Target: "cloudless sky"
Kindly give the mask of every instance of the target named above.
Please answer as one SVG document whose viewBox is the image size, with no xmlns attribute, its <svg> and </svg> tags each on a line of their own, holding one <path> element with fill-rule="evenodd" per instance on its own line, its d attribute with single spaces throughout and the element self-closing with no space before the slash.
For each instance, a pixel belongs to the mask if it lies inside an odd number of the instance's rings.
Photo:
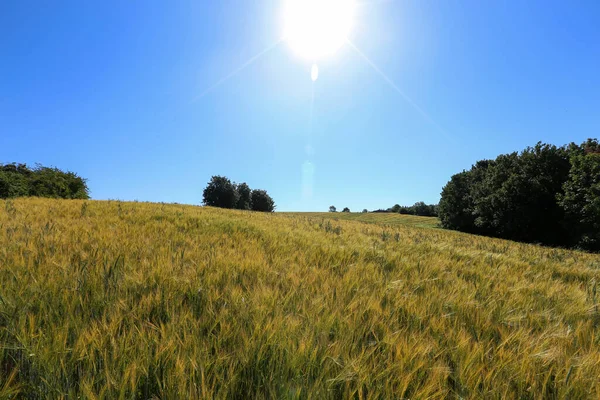
<svg viewBox="0 0 600 400">
<path fill-rule="evenodd" d="M 92 1 L 53 1 L 5 0 L 0 2 L 0 162 L 39 163 L 77 172 L 88 179 L 92 198 L 174 202 L 200 204 L 203 189 L 212 175 L 225 175 L 233 180 L 268 190 L 281 211 L 327 211 L 329 204 L 358 211 L 421 201 L 437 203 L 441 189 L 453 174 L 469 168 L 477 160 L 515 151 L 540 141 L 560 145 L 600 136 L 600 2 L 596 0 L 463 0 L 427 0 L 365 1 L 357 10 L 351 41 L 430 118 L 424 117 L 348 45 L 319 63 L 320 77 L 314 85 L 314 111 L 311 125 L 311 64 L 295 56 L 285 43 L 279 44 L 219 86 L 202 96 L 203 92 L 257 54 L 275 44 L 282 35 L 282 0 Z"/>
</svg>

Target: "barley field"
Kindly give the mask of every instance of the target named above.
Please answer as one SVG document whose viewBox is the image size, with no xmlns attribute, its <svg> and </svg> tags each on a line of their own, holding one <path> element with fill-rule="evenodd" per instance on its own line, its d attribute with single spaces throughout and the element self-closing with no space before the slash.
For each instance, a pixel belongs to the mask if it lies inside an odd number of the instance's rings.
<svg viewBox="0 0 600 400">
<path fill-rule="evenodd" d="M 600 399 L 600 256 L 480 237 L 419 226 L 423 223 L 360 222 L 314 214 L 265 214 L 166 204 L 30 199 L 0 201 L 0 398 L 221 399 L 438 399 L 443 398 Z"/>
<path fill-rule="evenodd" d="M 406 225 L 418 227 L 438 228 L 440 224 L 438 218 L 432 217 L 426 217 L 410 215 L 404 215 L 396 213 L 350 213 L 338 212 L 334 213 L 326 212 L 303 212 L 299 213 L 279 213 L 285 215 L 318 218 L 326 218 L 333 221 L 337 221 L 341 220 L 348 221 L 355 221 L 367 223 L 374 223 L 384 227 L 388 226 L 393 227 L 399 225 Z"/>
</svg>

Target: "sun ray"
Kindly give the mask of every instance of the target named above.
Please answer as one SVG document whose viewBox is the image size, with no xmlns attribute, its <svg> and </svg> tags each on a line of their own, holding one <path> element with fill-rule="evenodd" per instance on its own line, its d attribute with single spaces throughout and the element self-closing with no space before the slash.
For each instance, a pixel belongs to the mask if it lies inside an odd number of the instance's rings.
<svg viewBox="0 0 600 400">
<path fill-rule="evenodd" d="M 405 93 L 372 61 L 351 41 L 348 38 L 347 41 L 348 45 L 354 49 L 381 77 L 387 84 L 399 94 L 424 118 L 438 130 L 442 134 L 449 139 L 453 138 L 436 122 L 416 103 Z"/>
<path fill-rule="evenodd" d="M 285 40 L 282 38 L 275 43 L 269 46 L 250 58 L 245 62 L 237 68 L 208 88 L 206 89 L 200 94 L 193 99 L 192 102 L 195 102 L 199 100 L 207 94 L 223 84 L 230 79 L 252 64 L 256 61 L 261 57 L 275 48 Z"/>
</svg>

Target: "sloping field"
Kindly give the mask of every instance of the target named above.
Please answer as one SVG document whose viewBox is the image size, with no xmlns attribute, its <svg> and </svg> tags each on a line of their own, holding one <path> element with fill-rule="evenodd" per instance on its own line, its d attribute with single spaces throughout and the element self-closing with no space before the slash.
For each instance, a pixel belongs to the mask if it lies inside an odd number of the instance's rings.
<svg viewBox="0 0 600 400">
<path fill-rule="evenodd" d="M 392 227 L 300 215 L 262 214 L 186 206 L 134 203 L 24 199 L 0 203 L 0 398 L 170 398 L 355 398 L 359 399 L 428 398 L 600 398 L 600 374 L 600 256 L 515 243 L 401 224 Z"/>
<path fill-rule="evenodd" d="M 439 226 L 439 222 L 438 218 L 432 217 L 425 217 L 409 215 L 403 215 L 396 213 L 350 213 L 338 212 L 334 213 L 326 212 L 308 212 L 304 213 L 281 213 L 299 216 L 305 216 L 325 218 L 335 220 L 342 220 L 355 221 L 367 223 L 375 223 L 384 226 L 408 225 L 413 226 L 435 228 Z"/>
</svg>

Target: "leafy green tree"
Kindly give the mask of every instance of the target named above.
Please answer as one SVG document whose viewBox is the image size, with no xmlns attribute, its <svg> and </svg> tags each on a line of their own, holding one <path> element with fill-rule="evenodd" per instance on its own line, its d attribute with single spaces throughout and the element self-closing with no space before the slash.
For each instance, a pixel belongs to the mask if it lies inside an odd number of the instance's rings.
<svg viewBox="0 0 600 400">
<path fill-rule="evenodd" d="M 473 203 L 470 194 L 470 187 L 472 175 L 471 171 L 464 171 L 451 177 L 451 180 L 446 184 L 442 190 L 439 206 L 439 213 L 441 224 L 444 228 L 468 232 L 473 232 L 475 228 L 475 220 L 473 214 Z"/>
<path fill-rule="evenodd" d="M 238 195 L 238 200 L 236 206 L 237 209 L 244 210 L 251 210 L 251 189 L 246 183 L 236 184 L 236 188 Z"/>
<path fill-rule="evenodd" d="M 429 216 L 430 213 L 428 205 L 421 201 L 414 204 L 412 207 L 414 214 L 414 215 L 423 216 Z"/>
<path fill-rule="evenodd" d="M 342 210 L 343 211 L 341 212 L 350 213 L 350 209 L 347 207 L 346 207 Z"/>
<path fill-rule="evenodd" d="M 485 171 L 485 176 L 475 181 L 472 186 L 471 195 L 474 200 L 473 212 L 478 233 L 527 242 L 536 242 L 553 245 L 562 244 L 566 238 L 562 222 L 564 218 L 563 210 L 558 204 L 556 198 L 562 191 L 562 185 L 566 181 L 570 168 L 568 152 L 565 147 L 559 148 L 555 146 L 538 143 L 535 147 L 529 148 L 520 153 L 499 156 Z"/>
<path fill-rule="evenodd" d="M 571 158 L 571 168 L 568 179 L 564 185 L 564 194 L 559 197 L 559 202 L 566 214 L 566 225 L 572 239 L 572 244 L 588 250 L 600 251 L 600 145 L 597 140 L 590 139 L 580 147 L 580 151 L 574 152 Z"/>
<path fill-rule="evenodd" d="M 362 212 L 363 213 L 368 213 L 368 210 L 367 209 L 363 209 Z"/>
<path fill-rule="evenodd" d="M 0 198 L 5 199 L 11 197 L 9 196 L 10 190 L 10 182 L 8 178 L 5 173 L 0 171 Z"/>
<path fill-rule="evenodd" d="M 398 213 L 400 212 L 402 208 L 399 204 L 396 204 L 391 208 L 391 212 Z"/>
<path fill-rule="evenodd" d="M 251 191 L 252 204 L 252 211 L 269 212 L 274 212 L 276 207 L 274 201 L 268 194 L 265 190 L 256 189 Z"/>
<path fill-rule="evenodd" d="M 337 211 L 336 207 L 332 205 L 332 206 L 329 207 L 329 212 L 337 212 Z"/>
<path fill-rule="evenodd" d="M 539 143 L 522 151 L 498 156 L 495 160 L 478 161 L 470 170 L 453 176 L 443 190 L 438 210 L 442 226 L 451 229 L 520 241 L 565 246 L 578 245 L 583 248 L 596 249 L 600 224 L 599 201 L 600 195 L 598 158 L 599 148 L 597 140 L 589 140 L 581 146 L 574 144 L 560 147 Z"/>
<path fill-rule="evenodd" d="M 235 208 L 238 203 L 239 196 L 235 185 L 227 178 L 223 176 L 213 176 L 205 189 L 203 193 L 203 201 L 204 205 L 208 206 L 231 209 Z"/>
<path fill-rule="evenodd" d="M 80 177 L 76 173 L 70 172 L 64 172 L 56 168 L 49 168 L 38 165 L 31 170 L 27 165 L 14 163 L 10 164 L 0 165 L 0 198 L 6 198 L 30 196 L 72 199 L 89 199 L 89 191 L 86 180 Z"/>
</svg>

